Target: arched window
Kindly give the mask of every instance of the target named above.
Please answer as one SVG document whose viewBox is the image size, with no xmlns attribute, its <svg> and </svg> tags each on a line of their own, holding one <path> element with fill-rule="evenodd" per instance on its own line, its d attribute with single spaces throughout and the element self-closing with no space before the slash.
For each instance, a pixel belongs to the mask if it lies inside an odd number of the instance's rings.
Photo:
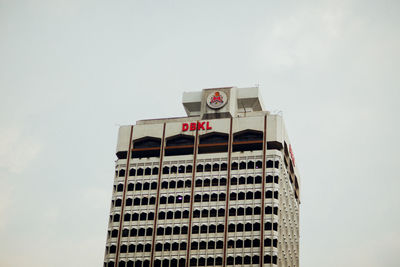
<svg viewBox="0 0 400 267">
<path fill-rule="evenodd" d="M 236 200 L 237 194 L 234 192 L 233 191 L 230 195 L 230 200 L 232 200 L 232 201 Z"/>
<path fill-rule="evenodd" d="M 229 216 L 236 216 L 236 209 L 234 208 L 230 208 L 229 211 Z"/>
<path fill-rule="evenodd" d="M 182 180 L 178 180 L 177 184 L 177 188 L 183 188 L 184 186 L 184 181 Z"/>
<path fill-rule="evenodd" d="M 181 165 L 180 165 L 178 169 L 178 173 L 185 173 L 185 166 Z"/>
<path fill-rule="evenodd" d="M 201 257 L 200 257 L 198 261 L 198 266 L 205 266 L 205 258 Z"/>
<path fill-rule="evenodd" d="M 169 267 L 169 259 L 164 259 L 162 262 L 162 267 Z"/>
<path fill-rule="evenodd" d="M 228 232 L 235 232 L 235 225 L 233 224 L 229 224 L 228 228 Z"/>
<path fill-rule="evenodd" d="M 176 174 L 177 172 L 177 167 L 176 166 L 172 166 L 170 171 L 171 175 L 172 173 Z"/>
<path fill-rule="evenodd" d="M 115 214 L 113 218 L 113 222 L 119 222 L 120 220 L 120 214 Z"/>
<path fill-rule="evenodd" d="M 170 243 L 165 243 L 164 246 L 164 251 L 170 251 L 171 247 Z"/>
<path fill-rule="evenodd" d="M 210 211 L 210 215 L 208 216 L 213 217 L 217 217 L 217 210 L 215 209 L 211 209 Z"/>
<path fill-rule="evenodd" d="M 232 177 L 231 180 L 231 185 L 237 185 L 237 181 L 238 182 L 236 177 Z"/>
<path fill-rule="evenodd" d="M 194 210 L 193 214 L 193 218 L 200 218 L 200 211 L 198 210 Z"/>
<path fill-rule="evenodd" d="M 246 162 L 242 162 L 244 161 L 240 162 L 239 167 L 239 169 L 246 169 Z"/>
<path fill-rule="evenodd" d="M 129 253 L 131 253 L 135 252 L 135 246 L 136 245 L 133 244 L 129 245 L 128 250 Z M 128 261 L 128 265 L 129 267 L 129 263 Z"/>
<path fill-rule="evenodd" d="M 163 167 L 163 174 L 169 174 L 169 168 L 170 167 L 167 166 Z"/>
<path fill-rule="evenodd" d="M 268 206 L 266 207 L 265 208 L 265 214 L 272 214 L 272 207 Z"/>
<path fill-rule="evenodd" d="M 145 170 L 145 175 L 151 175 L 151 168 L 147 167 Z"/>
<path fill-rule="evenodd" d="M 191 243 L 191 250 L 197 250 L 198 248 L 198 242 L 194 241 Z"/>
<path fill-rule="evenodd" d="M 255 184 L 261 184 L 262 182 L 262 177 L 260 176 L 256 176 L 255 179 Z"/>
<path fill-rule="evenodd" d="M 208 257 L 207 260 L 207 266 L 214 266 L 214 258 L 210 257 Z"/>
<path fill-rule="evenodd" d="M 186 180 L 185 182 L 185 186 L 186 188 L 190 188 L 191 186 L 191 180 Z"/>
<path fill-rule="evenodd" d="M 164 228 L 162 227 L 158 227 L 157 230 L 157 235 L 164 235 Z"/>
<path fill-rule="evenodd" d="M 249 191 L 246 193 L 246 199 L 249 200 L 253 199 L 253 192 Z"/>
<path fill-rule="evenodd" d="M 216 233 L 216 225 L 210 225 L 209 228 L 209 233 Z"/>
<path fill-rule="evenodd" d="M 119 177 L 124 177 L 125 175 L 125 170 L 123 169 L 122 168 L 119 172 Z"/>
<path fill-rule="evenodd" d="M 164 196 L 163 195 L 160 199 L 160 204 L 166 204 L 167 200 L 168 199 Z"/>
<path fill-rule="evenodd" d="M 139 191 L 142 190 L 142 184 L 140 183 L 136 183 L 135 187 L 135 191 Z"/>
<path fill-rule="evenodd" d="M 201 241 L 199 244 L 199 249 L 206 249 L 207 247 L 207 243 L 205 241 Z"/>
<path fill-rule="evenodd" d="M 175 267 L 178 266 L 178 260 L 174 258 L 171 260 L 171 267 Z"/>
<path fill-rule="evenodd" d="M 220 171 L 219 170 L 219 166 L 220 167 L 218 163 L 214 163 L 213 166 L 212 170 L 216 172 Z"/>
<path fill-rule="evenodd" d="M 273 210 L 274 210 L 274 214 L 277 215 L 278 215 L 278 207 L 274 207 Z"/>
<path fill-rule="evenodd" d="M 217 178 L 213 178 L 211 182 L 211 185 L 214 186 L 218 186 L 219 181 L 218 180 Z"/>
<path fill-rule="evenodd" d="M 223 241 L 222 240 L 218 240 L 216 244 L 216 248 L 218 249 L 223 248 Z"/>
<path fill-rule="evenodd" d="M 245 193 L 243 192 L 239 192 L 238 196 L 238 200 L 244 200 L 245 198 Z"/>
<path fill-rule="evenodd" d="M 279 184 L 279 176 L 274 176 L 274 183 Z"/>
<path fill-rule="evenodd" d="M 235 259 L 235 265 L 242 265 L 242 259 L 244 259 L 240 256 L 236 256 Z"/>
<path fill-rule="evenodd" d="M 266 167 L 269 168 L 273 168 L 273 161 L 272 160 L 268 160 L 266 164 Z"/>
<path fill-rule="evenodd" d="M 150 184 L 147 182 L 143 184 L 143 190 L 149 190 Z"/>
<path fill-rule="evenodd" d="M 273 223 L 273 229 L 274 231 L 278 231 L 278 223 Z"/>
<path fill-rule="evenodd" d="M 203 172 L 203 165 L 202 164 L 198 164 L 196 168 L 196 172 Z"/>
<path fill-rule="evenodd" d="M 135 198 L 133 201 L 133 205 L 135 206 L 139 206 L 141 201 L 141 199 L 139 198 Z"/>
<path fill-rule="evenodd" d="M 181 230 L 181 234 L 187 234 L 188 232 L 188 227 L 186 226 L 182 226 Z"/>
<path fill-rule="evenodd" d="M 234 248 L 235 246 L 235 241 L 233 240 L 229 240 L 228 243 L 227 248 Z"/>
<path fill-rule="evenodd" d="M 143 244 L 138 244 L 136 250 L 138 252 L 143 252 L 144 251 L 144 247 Z"/>
<path fill-rule="evenodd" d="M 227 265 L 234 265 L 234 258 L 231 256 L 230 255 L 227 259 Z"/>
<path fill-rule="evenodd" d="M 185 218 L 189 218 L 189 211 L 188 210 L 184 210 L 183 212 L 183 216 L 181 217 Z"/>
<path fill-rule="evenodd" d="M 158 217 L 158 219 L 162 220 L 165 219 L 165 212 L 159 212 Z"/>
<path fill-rule="evenodd" d="M 208 214 L 208 210 L 207 209 L 203 209 L 201 213 L 201 217 L 205 218 L 208 217 L 209 217 Z"/>
<path fill-rule="evenodd" d="M 190 203 L 190 195 L 185 195 L 184 198 L 184 203 Z"/>
<path fill-rule="evenodd" d="M 154 167 L 152 170 L 152 174 L 155 175 L 157 175 L 159 172 L 159 168 L 158 167 Z"/>
<path fill-rule="evenodd" d="M 197 194 L 196 193 L 194 200 L 194 202 L 201 202 L 201 195 Z"/>
<path fill-rule="evenodd" d="M 130 236 L 132 237 L 136 237 L 138 232 L 136 228 L 132 228 L 130 231 Z"/>
<path fill-rule="evenodd" d="M 254 215 L 260 215 L 261 213 L 261 208 L 257 206 L 257 207 L 254 208 Z"/>
<path fill-rule="evenodd" d="M 186 259 L 185 258 L 181 258 L 180 260 L 179 258 L 179 266 L 177 267 L 185 267 L 186 263 Z M 186 245 L 185 246 L 186 248 Z"/>
<path fill-rule="evenodd" d="M 157 182 L 152 182 L 151 185 L 151 189 L 153 190 L 157 189 Z"/>
<path fill-rule="evenodd" d="M 262 161 L 257 161 L 256 164 L 256 169 L 258 169 L 262 168 Z"/>
<path fill-rule="evenodd" d="M 233 162 L 231 165 L 231 169 L 234 170 L 238 170 L 238 163 L 237 162 Z"/>
<path fill-rule="evenodd" d="M 120 253 L 127 253 L 127 245 L 121 245 L 120 249 Z"/>
<path fill-rule="evenodd" d="M 154 261 L 154 267 L 161 267 L 161 260 L 157 259 Z"/>
<path fill-rule="evenodd" d="M 211 239 L 208 243 L 208 249 L 215 249 L 215 242 L 212 240 Z"/>
<path fill-rule="evenodd" d="M 139 220 L 146 220 L 147 216 L 147 214 L 143 212 L 141 213 L 140 214 Z"/>
<path fill-rule="evenodd" d="M 237 215 L 239 216 L 243 216 L 245 211 L 243 207 L 239 207 L 237 210 Z"/>
<path fill-rule="evenodd" d="M 260 223 L 254 223 L 253 226 L 253 231 L 259 231 L 260 229 Z"/>
<path fill-rule="evenodd" d="M 221 233 L 224 232 L 224 224 L 219 224 L 217 227 L 217 233 Z"/>
<path fill-rule="evenodd" d="M 146 236 L 152 236 L 153 232 L 153 229 L 151 228 L 147 228 L 146 231 Z"/>
<path fill-rule="evenodd" d="M 268 198 L 272 198 L 272 191 L 269 190 L 266 192 L 266 196 L 264 197 Z"/>
<path fill-rule="evenodd" d="M 135 158 L 155 157 L 159 157 L 160 152 L 161 140 L 160 138 L 151 137 L 147 136 L 133 141 L 133 146 L 132 157 Z"/>
<path fill-rule="evenodd" d="M 262 150 L 263 146 L 263 132 L 259 131 L 251 130 L 245 130 L 234 134 L 233 139 L 233 152 L 240 151 L 247 151 Z"/>
<path fill-rule="evenodd" d="M 246 207 L 245 212 L 246 215 L 252 215 L 253 211 L 254 210 L 250 207 Z"/>
<path fill-rule="evenodd" d="M 218 194 L 214 193 L 211 195 L 211 201 L 218 201 Z"/>
<path fill-rule="evenodd" d="M 169 183 L 169 187 L 170 189 L 174 189 L 176 186 L 176 182 L 173 180 L 172 179 Z"/>
<path fill-rule="evenodd" d="M 190 261 L 190 266 L 197 266 L 197 259 L 195 258 L 191 258 Z"/>
<path fill-rule="evenodd" d="M 244 257 L 244 264 L 251 264 L 251 257 L 247 255 Z M 250 239 L 249 241 L 251 242 Z"/>
<path fill-rule="evenodd" d="M 158 251 L 162 251 L 162 247 L 163 247 L 162 243 L 157 243 L 155 247 L 155 250 Z"/>
<path fill-rule="evenodd" d="M 206 178 L 208 179 L 204 179 L 203 186 L 206 187 L 210 186 L 211 181 L 209 180 L 211 179 Z"/>
<path fill-rule="evenodd" d="M 123 190 L 123 184 L 118 184 L 117 188 L 117 192 L 122 192 Z"/>
<path fill-rule="evenodd" d="M 244 228 L 244 225 L 242 223 L 238 223 L 236 226 L 236 231 L 239 232 L 243 232 Z"/>
<path fill-rule="evenodd" d="M 220 193 L 219 196 L 219 201 L 225 201 L 226 197 L 226 194 L 224 193 Z"/>
<path fill-rule="evenodd" d="M 195 225 L 192 227 L 192 233 L 194 234 L 198 234 L 199 232 L 199 228 L 200 230 L 199 226 Z"/>
<path fill-rule="evenodd" d="M 168 197 L 168 204 L 173 204 L 175 201 L 175 197 L 171 195 L 171 196 Z"/>
<path fill-rule="evenodd" d="M 260 240 L 258 239 L 254 239 L 253 242 L 253 247 L 260 247 Z"/>
<path fill-rule="evenodd" d="M 187 167 L 186 165 L 186 173 L 192 173 L 192 165 L 188 165 Z"/>
<path fill-rule="evenodd" d="M 181 219 L 182 216 L 182 212 L 178 210 L 176 210 L 174 216 L 175 219 Z"/>
<path fill-rule="evenodd" d="M 131 219 L 131 214 L 127 213 L 124 215 L 124 221 L 130 221 Z"/>
<path fill-rule="evenodd" d="M 145 236 L 145 232 L 146 232 L 144 228 L 140 228 L 138 231 L 138 236 Z"/>
<path fill-rule="evenodd" d="M 220 179 L 220 186 L 225 186 L 227 182 L 227 179 L 223 177 Z"/>
<path fill-rule="evenodd" d="M 132 206 L 132 199 L 131 198 L 127 198 L 126 200 L 126 204 L 124 205 L 128 206 Z M 119 200 L 118 198 L 117 202 Z"/>
<path fill-rule="evenodd" d="M 222 258 L 223 257 L 217 257 L 215 260 L 215 265 L 218 265 L 216 266 L 221 265 L 222 265 L 222 261 L 223 263 Z"/>
<path fill-rule="evenodd" d="M 211 170 L 211 164 L 207 163 L 204 168 L 204 172 L 210 172 Z"/>
<path fill-rule="evenodd" d="M 138 168 L 137 172 L 137 176 L 143 176 L 143 168 Z"/>
<path fill-rule="evenodd" d="M 207 229 L 208 229 L 207 225 L 202 225 L 200 228 L 200 233 L 207 233 Z"/>
<path fill-rule="evenodd" d="M 185 155 L 193 154 L 194 138 L 194 136 L 180 134 L 167 138 L 165 150 L 165 154 L 166 156 Z"/>
<path fill-rule="evenodd" d="M 239 178 L 239 185 L 241 185 L 246 183 L 246 181 L 245 176 L 244 178 L 243 176 Z"/>
<path fill-rule="evenodd" d="M 179 244 L 176 242 L 175 241 L 172 245 L 172 251 L 178 251 L 179 249 Z"/>
<path fill-rule="evenodd" d="M 204 202 L 208 202 L 211 200 L 209 198 L 211 197 L 207 194 L 204 194 L 203 197 L 202 201 Z"/>
<path fill-rule="evenodd" d="M 111 245 L 110 248 L 109 253 L 112 254 L 116 253 L 116 246 L 115 245 Z"/>
<path fill-rule="evenodd" d="M 274 198 L 277 199 L 278 199 L 278 195 L 279 195 L 278 191 L 275 191 L 274 194 Z"/>
<path fill-rule="evenodd" d="M 254 169 L 254 162 L 253 161 L 249 161 L 247 164 L 247 169 Z"/>
<path fill-rule="evenodd" d="M 173 234 L 175 235 L 179 235 L 180 233 L 180 227 L 179 226 L 175 226 L 173 229 Z"/>
<path fill-rule="evenodd" d="M 134 189 L 134 184 L 133 183 L 129 183 L 128 186 L 127 190 L 129 191 L 133 191 Z"/>
<path fill-rule="evenodd" d="M 129 231 L 126 227 L 125 229 L 123 229 L 122 233 L 122 237 L 128 237 L 129 235 Z"/>
</svg>

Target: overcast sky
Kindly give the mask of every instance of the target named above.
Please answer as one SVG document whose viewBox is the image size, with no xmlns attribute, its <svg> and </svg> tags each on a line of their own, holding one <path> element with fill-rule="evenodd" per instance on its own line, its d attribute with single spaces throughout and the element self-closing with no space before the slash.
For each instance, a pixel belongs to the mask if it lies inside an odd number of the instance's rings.
<svg viewBox="0 0 400 267">
<path fill-rule="evenodd" d="M 132 124 L 141 119 L 186 115 L 181 104 L 183 91 L 198 91 L 204 88 L 227 86 L 249 87 L 258 83 L 266 109 L 283 113 L 301 175 L 301 193 L 300 262 L 303 267 L 371 266 L 400 267 L 400 215 L 399 138 L 400 2 L 396 1 L 266 1 L 185 1 L 25 0 L 0 0 L 0 267 L 102 266 L 113 180 L 116 140 L 119 124 Z"/>
</svg>

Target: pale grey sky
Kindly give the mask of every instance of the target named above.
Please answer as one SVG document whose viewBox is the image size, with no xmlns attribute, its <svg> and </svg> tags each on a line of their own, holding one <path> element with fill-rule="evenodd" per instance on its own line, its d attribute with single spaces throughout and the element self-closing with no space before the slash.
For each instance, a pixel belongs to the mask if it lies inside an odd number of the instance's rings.
<svg viewBox="0 0 400 267">
<path fill-rule="evenodd" d="M 398 163 L 400 127 L 399 123 L 400 1 L 266 1 L 198 1 L 12 0 L 0 0 L 0 267 L 102 266 L 114 170 L 115 148 L 119 124 L 131 124 L 140 119 L 185 115 L 181 102 L 182 91 L 196 91 L 204 88 L 234 85 L 240 87 L 259 85 L 267 110 L 282 110 L 302 176 L 301 235 L 301 267 L 361 266 L 366 267 L 400 267 L 400 207 Z"/>
</svg>

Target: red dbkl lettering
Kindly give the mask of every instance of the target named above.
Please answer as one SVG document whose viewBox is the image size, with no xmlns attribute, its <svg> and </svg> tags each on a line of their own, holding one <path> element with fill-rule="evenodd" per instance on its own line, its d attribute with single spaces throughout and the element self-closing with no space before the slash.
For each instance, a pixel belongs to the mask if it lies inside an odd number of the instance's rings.
<svg viewBox="0 0 400 267">
<path fill-rule="evenodd" d="M 190 128 L 189 127 L 188 123 L 183 123 L 182 126 L 182 131 L 186 131 Z"/>
<path fill-rule="evenodd" d="M 209 122 L 206 123 L 206 128 L 207 130 L 211 130 L 212 128 L 209 124 Z"/>
<path fill-rule="evenodd" d="M 190 131 L 195 131 L 196 129 L 196 123 L 190 123 Z"/>
<path fill-rule="evenodd" d="M 204 126 L 205 122 L 198 122 L 198 125 L 197 129 L 200 130 L 205 130 Z"/>
</svg>

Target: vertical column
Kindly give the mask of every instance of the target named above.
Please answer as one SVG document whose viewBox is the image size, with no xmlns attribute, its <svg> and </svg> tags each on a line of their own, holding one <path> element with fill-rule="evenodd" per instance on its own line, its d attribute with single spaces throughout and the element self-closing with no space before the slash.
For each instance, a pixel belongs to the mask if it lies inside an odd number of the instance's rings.
<svg viewBox="0 0 400 267">
<path fill-rule="evenodd" d="M 130 133 L 129 143 L 126 168 L 125 175 L 123 191 L 123 196 L 121 206 L 120 222 L 119 226 L 118 237 L 117 241 L 116 252 L 115 265 L 118 266 L 119 259 L 120 243 L 121 236 L 122 230 L 123 217 L 125 205 L 125 201 L 127 184 L 127 178 L 129 174 L 129 166 L 131 155 L 132 140 L 133 126 L 131 126 Z"/>
<path fill-rule="evenodd" d="M 264 118 L 264 125 L 263 146 L 263 153 L 262 174 L 262 188 L 261 209 L 261 226 L 260 251 L 260 267 L 264 266 L 263 261 L 264 263 L 264 227 L 265 207 L 265 184 L 266 164 L 266 148 L 267 144 L 266 140 L 267 134 L 267 115 L 265 115 Z"/>
<path fill-rule="evenodd" d="M 185 266 L 188 267 L 189 265 L 190 257 L 191 237 L 192 225 L 193 205 L 194 191 L 196 172 L 196 165 L 198 146 L 198 127 L 196 127 L 196 131 L 194 145 L 193 158 L 192 179 L 191 187 L 190 204 L 189 214 L 188 235 L 187 248 L 186 257 L 186 261 Z M 198 121 L 196 121 L 196 125 L 198 125 Z"/>
<path fill-rule="evenodd" d="M 160 154 L 159 168 L 158 175 L 156 199 L 155 213 L 153 228 L 152 241 L 151 252 L 150 263 L 150 267 L 154 266 L 153 265 L 154 259 L 155 243 L 156 235 L 156 231 L 158 216 L 159 199 L 161 184 L 161 179 L 162 171 L 163 167 L 162 167 L 164 151 L 164 147 L 165 133 L 166 123 L 164 123 L 163 126 L 163 131 L 161 143 Z"/>
<path fill-rule="evenodd" d="M 228 225 L 229 208 L 230 192 L 230 186 L 231 176 L 230 178 L 231 172 L 231 163 L 232 143 L 232 128 L 233 120 L 231 117 L 230 122 L 230 127 L 228 145 L 228 150 L 227 175 L 226 196 L 225 217 L 224 237 L 223 252 L 223 266 L 226 266 L 226 257 L 227 245 Z"/>
</svg>

